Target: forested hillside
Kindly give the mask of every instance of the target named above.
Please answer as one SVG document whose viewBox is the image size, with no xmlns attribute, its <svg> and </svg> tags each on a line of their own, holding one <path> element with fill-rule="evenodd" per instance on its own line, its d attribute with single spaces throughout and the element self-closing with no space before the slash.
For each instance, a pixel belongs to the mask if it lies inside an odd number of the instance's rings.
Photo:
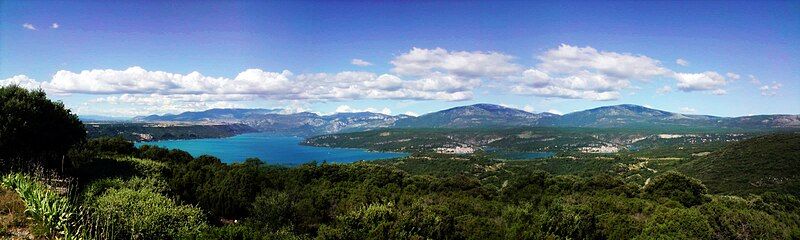
<svg viewBox="0 0 800 240">
<path fill-rule="evenodd" d="M 680 171 L 684 172 L 701 180 L 708 185 L 711 190 L 716 192 L 741 194 L 752 193 L 761 193 L 769 191 L 787 192 L 800 196 L 800 133 L 786 133 L 757 137 L 729 145 L 704 157 L 698 158 L 680 166 Z"/>
</svg>

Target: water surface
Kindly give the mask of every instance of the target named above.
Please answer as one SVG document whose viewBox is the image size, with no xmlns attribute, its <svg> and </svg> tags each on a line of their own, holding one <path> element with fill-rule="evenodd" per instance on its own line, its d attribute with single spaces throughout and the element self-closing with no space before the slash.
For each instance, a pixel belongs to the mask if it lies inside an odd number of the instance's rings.
<svg viewBox="0 0 800 240">
<path fill-rule="evenodd" d="M 347 163 L 362 160 L 370 160 L 400 157 L 409 155 L 405 153 L 379 152 L 373 152 L 362 149 L 330 148 L 306 146 L 298 145 L 303 139 L 299 137 L 287 136 L 281 136 L 265 133 L 249 133 L 226 138 L 179 140 L 168 140 L 136 143 L 137 147 L 144 144 L 155 145 L 172 149 L 172 148 L 184 150 L 196 157 L 205 154 L 220 158 L 224 163 L 241 162 L 250 157 L 256 157 L 269 164 L 296 165 L 315 161 L 320 162 L 325 161 L 339 163 Z"/>
</svg>

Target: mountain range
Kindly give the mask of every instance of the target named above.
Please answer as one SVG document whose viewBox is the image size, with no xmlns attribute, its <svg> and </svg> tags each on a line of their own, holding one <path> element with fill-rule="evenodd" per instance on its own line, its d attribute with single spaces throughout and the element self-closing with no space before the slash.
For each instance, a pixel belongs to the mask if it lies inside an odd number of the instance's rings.
<svg viewBox="0 0 800 240">
<path fill-rule="evenodd" d="M 493 104 L 476 104 L 456 107 L 415 117 L 406 115 L 390 115 L 368 112 L 346 113 L 338 113 L 330 115 L 323 115 L 307 112 L 282 114 L 280 109 L 214 109 L 198 112 L 186 112 L 175 115 L 155 115 L 136 117 L 133 121 L 142 122 L 163 122 L 167 121 L 200 122 L 242 123 L 264 132 L 284 133 L 298 135 L 311 135 L 331 133 L 360 131 L 386 127 L 405 128 L 460 128 L 493 127 L 546 126 L 571 127 L 623 128 L 649 128 L 668 127 L 766 129 L 773 128 L 800 128 L 800 115 L 764 115 L 737 117 L 724 117 L 675 113 L 628 104 L 601 107 L 560 115 L 549 113 L 534 113 Z"/>
</svg>

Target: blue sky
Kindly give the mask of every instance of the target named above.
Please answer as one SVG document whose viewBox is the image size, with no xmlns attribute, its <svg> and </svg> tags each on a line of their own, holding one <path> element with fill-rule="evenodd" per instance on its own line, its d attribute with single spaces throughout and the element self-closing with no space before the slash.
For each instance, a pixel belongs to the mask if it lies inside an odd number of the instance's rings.
<svg viewBox="0 0 800 240">
<path fill-rule="evenodd" d="M 563 113 L 606 105 L 632 103 L 676 112 L 730 116 L 782 113 L 799 114 L 800 106 L 800 1 L 735 2 L 731 1 L 563 2 L 325 2 L 194 2 L 0 1 L 0 84 L 15 84 L 42 89 L 80 114 L 131 116 L 135 115 L 171 113 L 219 107 L 283 108 L 323 113 L 364 110 L 421 114 L 450 107 L 482 102 L 507 105 L 535 112 L 550 111 Z"/>
</svg>

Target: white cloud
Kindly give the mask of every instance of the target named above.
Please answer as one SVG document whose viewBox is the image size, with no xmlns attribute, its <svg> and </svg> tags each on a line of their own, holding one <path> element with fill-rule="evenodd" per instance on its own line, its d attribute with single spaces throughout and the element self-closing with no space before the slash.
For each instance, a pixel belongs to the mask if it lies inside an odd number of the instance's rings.
<svg viewBox="0 0 800 240">
<path fill-rule="evenodd" d="M 680 107 L 680 112 L 685 113 L 695 113 L 697 110 L 693 108 L 689 107 L 682 107 L 681 109 Z"/>
<path fill-rule="evenodd" d="M 34 30 L 34 31 L 38 29 L 33 25 L 29 23 L 25 23 L 21 26 L 24 28 L 30 30 Z"/>
<path fill-rule="evenodd" d="M 600 101 L 620 99 L 620 93 L 617 91 L 630 86 L 627 80 L 612 78 L 605 75 L 583 71 L 563 77 L 553 78 L 542 72 L 534 69 L 526 70 L 521 79 L 521 84 L 511 88 L 512 92 L 518 94 L 528 94 L 540 96 L 579 99 L 587 99 Z"/>
<path fill-rule="evenodd" d="M 676 60 L 676 64 L 683 66 L 689 66 L 690 63 L 687 60 L 681 59 L 680 58 Z"/>
<path fill-rule="evenodd" d="M 546 111 L 547 112 L 559 115 L 563 115 L 564 114 L 560 111 L 555 109 L 551 109 Z"/>
<path fill-rule="evenodd" d="M 753 75 L 749 75 L 750 81 L 752 84 L 759 85 L 761 84 L 761 82 L 758 78 Z"/>
<path fill-rule="evenodd" d="M 408 111 L 404 113 L 406 115 L 413 116 L 415 117 L 421 115 L 417 113 L 412 111 Z"/>
<path fill-rule="evenodd" d="M 17 75 L 7 79 L 0 80 L 0 87 L 2 87 L 12 85 L 16 85 L 23 88 L 30 90 L 33 90 L 40 89 L 41 84 L 37 81 L 28 77 L 25 75 Z"/>
<path fill-rule="evenodd" d="M 741 78 L 741 76 L 737 74 L 732 72 L 728 72 L 727 74 L 726 72 L 726 76 L 730 79 L 733 80 L 737 80 Z"/>
<path fill-rule="evenodd" d="M 777 95 L 777 91 L 782 87 L 782 84 L 774 82 L 771 84 L 769 84 L 761 86 L 759 89 L 761 91 L 761 95 L 764 96 L 773 96 Z"/>
<path fill-rule="evenodd" d="M 636 88 L 630 84 L 632 80 L 648 81 L 655 77 L 669 75 L 671 71 L 661 66 L 660 62 L 647 56 L 603 51 L 599 51 L 591 47 L 580 47 L 563 44 L 557 48 L 549 50 L 537 57 L 541 62 L 535 67 L 524 71 L 517 77 L 510 77 L 518 83 L 510 88 L 512 92 L 518 94 L 527 94 L 540 96 L 576 99 L 586 99 L 600 101 L 620 99 L 621 95 L 620 91 L 627 88 Z"/>
<path fill-rule="evenodd" d="M 556 49 L 549 50 L 542 55 L 538 57 L 542 62 L 536 68 L 549 73 L 575 73 L 585 71 L 589 71 L 607 76 L 612 78 L 646 80 L 652 77 L 663 75 L 671 72 L 667 69 L 662 67 L 659 61 L 642 55 L 635 55 L 627 53 L 622 53 L 599 51 L 591 47 L 580 47 L 563 44 Z"/>
<path fill-rule="evenodd" d="M 373 65 L 373 64 L 364 60 L 360 59 L 352 59 L 351 62 L 351 64 L 358 66 L 368 66 Z"/>
<path fill-rule="evenodd" d="M 88 70 L 77 73 L 64 70 L 57 72 L 51 81 L 42 83 L 43 88 L 60 93 L 109 94 L 148 94 L 171 95 L 199 94 L 214 95 L 237 95 L 279 100 L 336 100 L 359 99 L 409 99 L 428 100 L 432 99 L 454 101 L 471 99 L 473 89 L 481 84 L 478 79 L 461 79 L 453 75 L 441 74 L 433 74 L 421 79 L 405 80 L 390 74 L 377 75 L 369 72 L 314 73 L 296 75 L 287 70 L 280 72 L 269 72 L 258 69 L 248 69 L 238 74 L 235 78 L 211 77 L 194 72 L 185 75 L 158 71 L 149 71 L 139 67 L 132 67 L 125 70 Z"/>
<path fill-rule="evenodd" d="M 394 65 L 392 71 L 400 75 L 407 76 L 424 76 L 438 72 L 457 76 L 461 78 L 502 77 L 519 72 L 522 68 L 514 62 L 513 64 L 514 57 L 498 52 L 486 52 L 476 51 L 472 52 L 462 51 L 448 51 L 442 48 L 430 49 L 414 48 L 407 52 L 397 57 L 390 62 Z"/>
<path fill-rule="evenodd" d="M 726 79 L 723 76 L 716 72 L 710 71 L 700 73 L 675 73 L 674 76 L 678 82 L 677 87 L 682 91 L 688 92 L 695 91 L 705 91 L 712 90 L 710 91 L 721 90 L 727 83 Z"/>
<path fill-rule="evenodd" d="M 55 22 L 51 24 L 51 28 L 53 29 L 57 29 L 61 26 L 57 23 Z"/>
<path fill-rule="evenodd" d="M 533 107 L 529 105 L 525 105 L 523 108 L 524 111 L 533 113 L 535 111 L 534 107 Z"/>
<path fill-rule="evenodd" d="M 345 113 L 364 112 L 368 112 L 379 113 L 387 115 L 389 115 L 393 112 L 390 109 L 385 107 L 380 110 L 378 110 L 374 108 L 369 107 L 364 109 L 359 109 L 353 108 L 348 105 L 339 105 L 335 110 L 336 113 Z"/>
<path fill-rule="evenodd" d="M 657 89 L 656 92 L 656 93 L 660 94 L 664 94 L 669 93 L 673 90 L 672 89 L 670 86 L 666 85 L 662 87 Z"/>
</svg>

